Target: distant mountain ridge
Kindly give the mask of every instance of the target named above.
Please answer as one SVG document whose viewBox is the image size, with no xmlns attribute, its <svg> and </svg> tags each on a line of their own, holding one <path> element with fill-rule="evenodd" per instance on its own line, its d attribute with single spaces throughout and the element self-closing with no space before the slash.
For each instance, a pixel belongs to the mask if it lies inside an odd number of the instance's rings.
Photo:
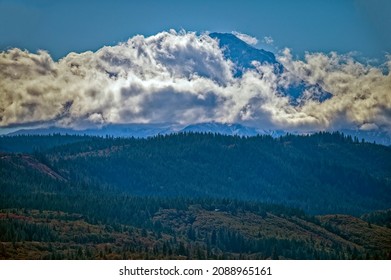
<svg viewBox="0 0 391 280">
<path fill-rule="evenodd" d="M 45 128 L 22 129 L 7 134 L 8 136 L 25 135 L 49 135 L 54 134 L 67 135 L 65 134 L 72 135 L 103 136 L 120 137 L 129 137 L 144 138 L 161 134 L 168 134 L 173 133 L 179 130 L 178 125 L 174 124 L 109 124 L 99 127 L 93 128 L 81 129 L 63 128 L 54 126 Z"/>
<path fill-rule="evenodd" d="M 103 137 L 107 136 L 114 137 L 126 137 L 145 138 L 160 135 L 164 135 L 182 132 L 190 132 L 209 133 L 234 136 L 233 135 L 249 137 L 259 135 L 269 135 L 273 137 L 277 137 L 285 135 L 289 131 L 279 130 L 262 129 L 235 123 L 205 122 L 187 125 L 171 124 L 110 124 L 98 128 L 79 130 L 68 128 L 55 127 L 28 129 L 23 129 L 7 134 L 8 136 L 27 135 L 50 135 L 54 134 L 67 135 L 79 135 L 98 136 Z M 340 130 L 343 134 L 358 138 L 359 141 L 363 141 L 389 146 L 391 145 L 391 138 L 389 134 L 383 131 L 371 130 L 346 130 Z M 298 132 L 290 131 L 288 133 L 297 134 L 302 134 Z M 317 131 L 307 133 L 311 134 Z"/>
<path fill-rule="evenodd" d="M 23 129 L 7 134 L 8 136 L 25 135 L 52 135 L 50 134 L 73 135 L 103 136 L 122 137 L 127 137 L 144 138 L 159 135 L 163 135 L 182 132 L 191 132 L 210 133 L 226 135 L 248 136 L 265 135 L 282 135 L 286 133 L 280 131 L 264 130 L 235 123 L 203 122 L 205 123 L 199 123 L 187 125 L 169 124 L 112 124 L 103 126 L 99 128 L 78 130 L 67 128 L 54 127 L 30 129 Z"/>
</svg>

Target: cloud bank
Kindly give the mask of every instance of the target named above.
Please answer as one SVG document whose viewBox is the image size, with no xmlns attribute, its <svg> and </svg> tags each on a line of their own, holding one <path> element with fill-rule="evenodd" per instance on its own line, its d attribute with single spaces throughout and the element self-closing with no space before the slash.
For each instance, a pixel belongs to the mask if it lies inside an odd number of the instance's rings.
<svg viewBox="0 0 391 280">
<path fill-rule="evenodd" d="M 391 57 L 387 57 L 386 71 L 372 66 L 361 64 L 348 55 L 316 53 L 308 53 L 303 60 L 295 60 L 287 48 L 277 57 L 287 71 L 275 73 L 273 66 L 257 62 L 253 63 L 255 67 L 244 72 L 241 77 L 233 76 L 234 64 L 224 56 L 217 42 L 206 34 L 198 35 L 192 32 L 177 32 L 172 30 L 148 37 L 136 36 L 121 44 L 104 47 L 95 52 L 71 53 L 56 62 L 46 51 L 40 51 L 35 54 L 18 49 L 11 49 L 0 53 L 0 126 L 4 127 L 23 124 L 40 123 L 49 123 L 64 127 L 83 128 L 111 123 L 156 123 L 169 122 L 185 124 L 211 121 L 244 123 L 261 128 L 295 130 L 314 130 L 351 128 L 391 130 Z M 290 103 L 290 97 L 281 93 L 279 89 L 288 87 L 301 81 L 318 86 L 331 93 L 332 97 L 322 102 L 313 97 L 318 93 L 306 89 L 298 103 Z"/>
</svg>

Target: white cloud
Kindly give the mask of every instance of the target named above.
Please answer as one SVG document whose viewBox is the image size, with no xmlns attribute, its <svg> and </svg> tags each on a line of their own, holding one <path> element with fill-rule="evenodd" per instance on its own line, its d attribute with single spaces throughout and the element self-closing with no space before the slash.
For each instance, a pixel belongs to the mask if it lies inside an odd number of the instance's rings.
<svg viewBox="0 0 391 280">
<path fill-rule="evenodd" d="M 136 36 L 116 46 L 104 47 L 95 52 L 71 53 L 57 62 L 53 61 L 49 54 L 43 51 L 34 54 L 18 49 L 13 49 L 0 53 L 0 126 L 44 122 L 48 122 L 63 126 L 82 127 L 107 123 L 154 123 L 169 122 L 192 123 L 209 121 L 230 122 L 242 122 L 263 128 L 293 129 L 298 130 L 356 127 L 363 129 L 381 128 L 391 131 L 391 74 L 384 74 L 380 69 L 359 63 L 350 56 L 342 56 L 335 53 L 328 54 L 318 53 L 306 54 L 305 60 L 294 60 L 288 48 L 278 58 L 287 70 L 281 75 L 274 72 L 273 66 L 255 63 L 255 69 L 245 71 L 242 77 L 233 77 L 234 64 L 225 58 L 216 41 L 207 35 L 171 31 L 159 33 L 151 37 Z M 288 86 L 302 80 L 320 87 L 332 94 L 332 98 L 322 102 L 310 97 L 317 95 L 316 90 L 306 90 L 299 105 L 293 105 L 289 98 L 279 92 L 279 88 Z M 391 71 L 391 58 L 388 56 L 387 67 Z"/>
<path fill-rule="evenodd" d="M 232 34 L 239 38 L 241 40 L 245 42 L 250 45 L 256 45 L 258 43 L 258 39 L 255 37 L 253 37 L 249 35 L 241 33 L 234 31 L 233 30 Z"/>
<path fill-rule="evenodd" d="M 274 43 L 274 41 L 272 37 L 270 36 L 265 36 L 263 40 L 265 43 L 270 45 Z"/>
<path fill-rule="evenodd" d="M 279 59 L 290 72 L 311 84 L 318 84 L 325 90 L 332 93 L 333 97 L 322 103 L 313 102 L 308 102 L 299 108 L 301 113 L 315 118 L 318 123 L 326 127 L 332 127 L 339 128 L 346 125 L 350 125 L 358 127 L 368 123 L 384 128 L 391 132 L 391 73 L 385 74 L 378 68 L 371 66 L 362 64 L 354 60 L 352 56 L 333 53 L 328 54 L 318 53 L 306 53 L 304 61 L 297 60 L 293 60 L 289 50 L 285 50 L 283 54 Z"/>
<path fill-rule="evenodd" d="M 365 124 L 361 125 L 359 129 L 365 131 L 376 130 L 380 128 L 375 124 L 373 123 L 363 123 Z"/>
</svg>

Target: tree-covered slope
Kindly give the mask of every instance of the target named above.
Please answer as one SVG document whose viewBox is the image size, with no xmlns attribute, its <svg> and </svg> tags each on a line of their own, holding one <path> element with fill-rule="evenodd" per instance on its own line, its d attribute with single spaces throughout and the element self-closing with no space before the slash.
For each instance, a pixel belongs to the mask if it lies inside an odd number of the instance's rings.
<svg viewBox="0 0 391 280">
<path fill-rule="evenodd" d="M 246 138 L 208 134 L 181 133 L 176 135 L 160 136 L 147 139 L 136 139 L 88 138 L 81 142 L 56 147 L 43 154 L 51 166 L 65 178 L 71 181 L 83 182 L 87 184 L 104 185 L 119 191 L 137 195 L 231 198 L 282 204 L 300 208 L 309 213 L 320 214 L 342 213 L 359 215 L 371 211 L 389 208 L 391 203 L 391 149 L 383 146 L 359 142 L 355 139 L 338 134 L 321 133 L 310 136 L 287 136 L 274 139 L 268 136 L 262 136 Z"/>
<path fill-rule="evenodd" d="M 386 147 L 361 143 L 337 134 L 320 134 L 307 137 L 288 136 L 277 139 L 266 137 L 243 138 L 196 134 L 182 134 L 148 139 L 108 139 L 85 137 L 81 141 L 59 146 L 31 154 L 0 153 L 0 259 L 148 259 L 386 259 L 391 257 L 391 229 L 345 214 L 351 211 L 360 213 L 367 208 L 379 209 L 389 201 L 389 151 Z M 341 211 L 340 214 L 313 216 L 309 213 L 326 211 L 325 202 L 335 201 L 329 213 Z M 304 182 L 306 172 L 310 182 L 317 181 L 320 185 L 294 185 Z M 372 187 L 376 191 L 369 192 L 364 188 L 370 180 L 378 183 Z M 337 181 L 334 193 L 323 189 Z M 350 171 L 361 179 L 341 176 Z M 303 205 L 302 209 L 287 207 L 294 204 Z M 330 174 L 341 178 L 320 177 Z M 290 190 L 281 182 L 290 182 Z M 365 201 L 366 196 L 370 198 L 371 204 Z M 261 197 L 259 190 L 266 190 Z M 349 190 L 353 195 L 346 197 Z M 333 167 L 332 172 L 325 167 Z M 349 184 L 349 179 L 357 185 Z M 263 187 L 267 182 L 269 189 Z"/>
</svg>

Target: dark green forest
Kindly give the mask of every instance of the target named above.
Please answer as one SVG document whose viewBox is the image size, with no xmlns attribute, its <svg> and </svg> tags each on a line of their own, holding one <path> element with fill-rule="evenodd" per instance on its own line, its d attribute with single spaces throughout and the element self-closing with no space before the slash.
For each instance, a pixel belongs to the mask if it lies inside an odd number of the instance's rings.
<svg viewBox="0 0 391 280">
<path fill-rule="evenodd" d="M 145 139 L 62 135 L 40 136 L 0 136 L 0 259 L 387 259 L 391 257 L 391 232 L 388 208 L 391 208 L 391 148 L 364 142 L 337 132 L 315 134 L 306 136 L 288 135 L 277 138 L 267 136 L 245 137 L 195 133 L 163 135 Z"/>
</svg>

